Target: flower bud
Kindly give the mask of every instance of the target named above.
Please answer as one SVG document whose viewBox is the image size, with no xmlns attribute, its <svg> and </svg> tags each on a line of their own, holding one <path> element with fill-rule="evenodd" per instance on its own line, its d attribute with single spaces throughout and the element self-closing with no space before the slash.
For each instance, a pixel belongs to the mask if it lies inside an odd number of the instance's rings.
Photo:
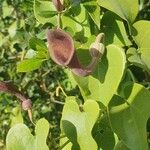
<svg viewBox="0 0 150 150">
<path fill-rule="evenodd" d="M 104 51 L 104 45 L 101 43 L 99 43 L 95 42 L 91 44 L 90 49 L 90 53 L 92 57 L 101 57 L 103 55 Z"/>
<path fill-rule="evenodd" d="M 60 12 L 64 10 L 64 5 L 62 0 L 52 0 L 53 3 L 57 11 Z"/>
<path fill-rule="evenodd" d="M 22 108 L 23 110 L 27 110 L 31 109 L 32 106 L 31 101 L 32 100 L 28 99 L 23 101 L 22 100 L 21 106 L 22 104 Z"/>
<path fill-rule="evenodd" d="M 100 33 L 96 38 L 95 42 L 92 43 L 90 47 L 90 53 L 92 57 L 101 57 L 103 55 L 105 47 L 104 47 L 103 43 L 104 37 L 104 33 Z"/>
</svg>

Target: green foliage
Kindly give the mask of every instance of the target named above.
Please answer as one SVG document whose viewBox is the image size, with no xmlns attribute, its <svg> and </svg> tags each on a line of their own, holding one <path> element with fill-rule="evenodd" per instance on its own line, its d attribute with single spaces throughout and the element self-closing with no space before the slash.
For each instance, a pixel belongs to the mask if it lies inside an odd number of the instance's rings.
<svg viewBox="0 0 150 150">
<path fill-rule="evenodd" d="M 8 94 L 0 93 L 0 149 L 5 149 L 5 138 L 7 150 L 46 150 L 50 149 L 77 150 L 95 150 L 99 149 L 106 150 L 146 150 L 150 149 L 150 136 L 150 124 L 149 120 L 150 116 L 149 110 L 150 90 L 150 40 L 149 36 L 150 32 L 150 17 L 149 13 L 150 9 L 148 0 L 128 0 L 124 1 L 118 0 L 59 0 L 64 6 L 64 10 L 58 11 L 58 2 L 57 4 L 47 0 L 24 0 L 20 1 L 16 0 L 10 1 L 6 0 L 2 0 L 0 7 L 0 41 L 0 80 L 4 80 L 14 82 L 18 87 L 22 91 L 30 98 L 33 103 L 33 120 L 40 120 L 36 123 L 35 132 L 35 136 L 31 135 L 34 131 L 33 126 L 27 118 L 26 112 L 21 112 L 20 108 L 16 107 L 18 105 L 14 97 L 10 98 Z M 80 68 L 87 69 L 85 66 L 90 66 L 91 58 L 89 50 L 91 45 L 99 33 L 103 32 L 106 39 L 98 41 L 98 44 L 105 44 L 105 50 L 104 55 L 99 58 L 98 62 L 93 71 L 89 76 L 84 77 L 78 76 L 71 72 L 68 64 L 64 71 L 50 60 L 47 44 L 47 29 L 54 29 L 60 28 L 72 36 L 74 43 L 75 50 L 80 63 Z M 72 63 L 73 69 L 78 69 L 79 64 L 75 59 Z M 49 134 L 49 120 L 51 129 Z M 61 43 L 58 48 L 61 52 Z M 47 119 L 39 119 L 43 117 Z M 66 100 L 63 99 L 66 95 Z"/>
</svg>

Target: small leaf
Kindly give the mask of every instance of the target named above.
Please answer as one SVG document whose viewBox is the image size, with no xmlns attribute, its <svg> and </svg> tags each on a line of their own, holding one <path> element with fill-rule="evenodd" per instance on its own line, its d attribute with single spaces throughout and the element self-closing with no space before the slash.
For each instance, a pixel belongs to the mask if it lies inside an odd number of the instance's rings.
<svg viewBox="0 0 150 150">
<path fill-rule="evenodd" d="M 29 72 L 37 69 L 42 65 L 43 61 L 47 60 L 45 59 L 39 59 L 34 58 L 30 59 L 26 59 L 22 61 L 17 64 L 17 72 Z"/>
<path fill-rule="evenodd" d="M 55 8 L 52 2 L 48 1 L 38 0 L 34 0 L 34 12 L 35 18 L 42 24 L 46 24 L 44 23 L 51 22 L 53 25 L 53 23 L 56 24 L 56 17 L 55 17 L 57 13 Z"/>
<path fill-rule="evenodd" d="M 35 37 L 32 37 L 29 41 L 30 48 L 34 50 L 38 50 L 36 51 L 41 50 L 45 50 L 46 52 L 47 48 L 47 47 L 44 41 Z"/>
</svg>

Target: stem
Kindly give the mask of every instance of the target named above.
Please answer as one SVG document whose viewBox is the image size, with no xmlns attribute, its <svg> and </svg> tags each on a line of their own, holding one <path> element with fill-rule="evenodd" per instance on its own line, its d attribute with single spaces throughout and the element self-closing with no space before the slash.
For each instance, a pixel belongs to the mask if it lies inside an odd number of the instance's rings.
<svg viewBox="0 0 150 150">
<path fill-rule="evenodd" d="M 57 21 L 57 28 L 62 28 L 61 16 L 61 12 L 58 12 Z"/>
<path fill-rule="evenodd" d="M 131 42 L 133 46 L 137 49 L 138 47 L 131 34 L 130 35 L 130 30 L 127 22 L 124 20 L 123 22 L 126 32 L 128 36 L 128 38 Z"/>
<path fill-rule="evenodd" d="M 56 96 L 58 97 L 60 93 L 60 90 L 64 95 L 66 98 L 67 96 L 67 95 L 64 91 L 62 87 L 59 85 L 56 89 Z"/>
<path fill-rule="evenodd" d="M 50 92 L 49 94 L 50 98 L 50 101 L 61 105 L 64 105 L 66 103 L 59 101 L 55 100 L 52 96 Z"/>
<path fill-rule="evenodd" d="M 64 144 L 60 146 L 58 150 L 62 150 L 69 142 L 70 144 L 70 140 L 67 140 Z"/>
<path fill-rule="evenodd" d="M 62 135 L 60 136 L 55 139 L 56 141 L 66 137 L 66 135 Z"/>
</svg>

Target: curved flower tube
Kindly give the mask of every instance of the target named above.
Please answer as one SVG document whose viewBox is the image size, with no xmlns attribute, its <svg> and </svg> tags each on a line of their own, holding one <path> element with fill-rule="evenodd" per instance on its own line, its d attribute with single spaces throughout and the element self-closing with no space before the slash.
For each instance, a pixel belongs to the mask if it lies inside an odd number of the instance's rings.
<svg viewBox="0 0 150 150">
<path fill-rule="evenodd" d="M 0 92 L 3 92 L 8 93 L 17 97 L 19 101 L 20 102 L 23 109 L 28 111 L 28 114 L 31 121 L 32 123 L 32 117 L 31 106 L 32 108 L 31 100 L 27 98 L 17 89 L 16 88 L 15 86 L 7 82 L 4 82 L 0 81 Z"/>
<path fill-rule="evenodd" d="M 47 34 L 48 46 L 50 55 L 53 61 L 59 65 L 69 67 L 73 73 L 79 76 L 85 76 L 90 75 L 93 71 L 100 57 L 102 57 L 102 56 L 104 52 L 104 47 L 102 43 L 100 43 L 103 39 L 104 38 L 104 34 L 103 33 L 98 35 L 94 43 L 92 43 L 89 50 L 91 55 L 92 59 L 89 65 L 87 66 L 83 66 L 80 62 L 77 56 L 75 51 L 74 44 L 72 37 L 61 29 L 55 29 L 53 30 L 48 30 Z"/>
<path fill-rule="evenodd" d="M 63 1 L 61 0 L 52 0 L 53 3 L 57 11 L 60 12 L 64 10 L 64 8 Z"/>
</svg>

